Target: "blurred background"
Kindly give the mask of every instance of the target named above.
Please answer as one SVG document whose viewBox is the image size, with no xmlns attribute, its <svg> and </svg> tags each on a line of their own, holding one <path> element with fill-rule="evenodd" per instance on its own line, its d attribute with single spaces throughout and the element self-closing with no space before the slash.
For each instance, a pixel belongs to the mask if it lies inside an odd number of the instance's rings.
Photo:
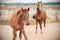
<svg viewBox="0 0 60 40">
<path fill-rule="evenodd" d="M 1 0 L 0 3 L 0 24 L 9 24 L 9 21 L 13 13 L 14 13 L 19 10 L 19 8 L 23 7 L 24 8 L 28 8 L 29 6 L 30 10 L 29 12 L 30 16 L 30 20 L 31 24 L 35 24 L 34 20 L 35 21 L 36 20 L 32 19 L 32 16 L 36 13 L 36 9 L 38 1 L 42 1 L 40 0 L 25 0 L 27 1 L 23 0 L 19 1 L 21 0 Z M 47 23 L 59 22 L 60 24 L 60 1 L 58 0 L 42 0 L 43 6 L 42 8 L 46 11 L 47 18 L 46 22 L 47 20 Z"/>
<path fill-rule="evenodd" d="M 60 0 L 43 0 L 42 1 L 43 5 L 43 7 L 42 7 L 46 12 L 47 18 L 46 23 L 47 21 L 46 26 L 46 27 L 45 29 L 43 25 L 42 24 L 43 28 L 43 31 L 42 29 L 43 33 L 44 34 L 40 34 L 40 30 L 41 31 L 39 27 L 38 26 L 38 31 L 36 35 L 35 31 L 36 29 L 35 20 L 31 17 L 36 13 L 37 3 L 42 0 L 1 0 L 0 1 L 0 40 L 12 40 L 13 36 L 13 29 L 10 27 L 9 22 L 12 16 L 12 14 L 16 13 L 21 7 L 26 8 L 28 8 L 29 6 L 30 10 L 29 12 L 30 16 L 30 24 L 32 25 L 28 26 L 25 25 L 25 31 L 27 35 L 28 39 L 29 40 L 60 40 Z M 19 31 L 17 31 L 17 38 L 18 36 L 17 40 L 20 40 L 18 39 L 19 37 Z M 24 40 L 24 38 L 22 35 L 22 40 Z"/>
</svg>

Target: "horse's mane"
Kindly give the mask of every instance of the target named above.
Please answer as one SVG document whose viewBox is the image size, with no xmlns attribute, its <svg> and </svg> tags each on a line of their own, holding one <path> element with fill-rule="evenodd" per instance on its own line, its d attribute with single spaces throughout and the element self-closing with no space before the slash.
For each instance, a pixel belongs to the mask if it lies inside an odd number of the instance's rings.
<svg viewBox="0 0 60 40">
<path fill-rule="evenodd" d="M 37 11 L 40 11 L 38 7 L 37 6 Z"/>
<path fill-rule="evenodd" d="M 17 13 L 18 14 L 22 11 L 20 10 L 18 10 Z"/>
</svg>

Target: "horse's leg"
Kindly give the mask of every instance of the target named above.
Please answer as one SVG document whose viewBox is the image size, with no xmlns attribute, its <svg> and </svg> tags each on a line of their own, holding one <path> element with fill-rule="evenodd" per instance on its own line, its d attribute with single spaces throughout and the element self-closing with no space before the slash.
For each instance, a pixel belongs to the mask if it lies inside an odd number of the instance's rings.
<svg viewBox="0 0 60 40">
<path fill-rule="evenodd" d="M 24 29 L 23 27 L 22 32 L 25 38 L 25 40 L 27 40 L 27 37 Z"/>
<path fill-rule="evenodd" d="M 46 20 L 44 20 L 44 27 L 46 27 Z"/>
<path fill-rule="evenodd" d="M 16 35 L 16 30 L 13 30 L 13 40 L 16 40 L 17 34 Z"/>
<path fill-rule="evenodd" d="M 42 21 L 39 22 L 41 33 L 42 35 Z"/>
<path fill-rule="evenodd" d="M 21 40 L 22 36 L 22 31 L 20 30 L 19 36 L 20 40 Z"/>
<path fill-rule="evenodd" d="M 37 34 L 38 23 L 38 21 L 36 21 L 36 32 Z"/>
</svg>

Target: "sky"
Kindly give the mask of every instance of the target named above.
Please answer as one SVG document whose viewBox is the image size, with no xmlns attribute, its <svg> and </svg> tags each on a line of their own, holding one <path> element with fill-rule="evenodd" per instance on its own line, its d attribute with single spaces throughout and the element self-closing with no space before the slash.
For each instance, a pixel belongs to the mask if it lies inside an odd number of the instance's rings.
<svg viewBox="0 0 60 40">
<path fill-rule="evenodd" d="M 0 3 L 36 3 L 41 0 L 0 0 Z M 60 0 L 42 0 L 42 2 L 46 3 L 47 2 L 60 2 Z"/>
</svg>

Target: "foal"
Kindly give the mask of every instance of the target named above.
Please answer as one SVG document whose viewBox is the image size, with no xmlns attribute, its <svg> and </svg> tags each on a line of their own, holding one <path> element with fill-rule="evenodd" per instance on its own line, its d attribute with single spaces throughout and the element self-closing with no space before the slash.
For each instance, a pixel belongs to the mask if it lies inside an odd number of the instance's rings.
<svg viewBox="0 0 60 40">
<path fill-rule="evenodd" d="M 25 22 L 28 26 L 29 24 L 29 8 L 27 9 L 23 9 L 22 7 L 22 9 L 18 11 L 15 15 L 13 15 L 10 21 L 10 25 L 13 29 L 13 40 L 17 40 L 16 39 L 17 36 L 16 31 L 20 30 L 19 36 L 20 40 L 21 40 L 22 34 L 22 32 L 25 38 L 25 40 L 27 40 L 27 38 L 24 28 L 24 24 Z"/>
<path fill-rule="evenodd" d="M 41 31 L 42 34 L 42 22 L 44 22 L 44 26 L 45 28 L 46 20 L 46 12 L 45 11 L 41 9 L 41 11 L 37 6 L 37 11 L 35 15 L 33 17 L 36 21 L 36 34 L 37 32 L 38 23 L 39 23 Z"/>
</svg>

